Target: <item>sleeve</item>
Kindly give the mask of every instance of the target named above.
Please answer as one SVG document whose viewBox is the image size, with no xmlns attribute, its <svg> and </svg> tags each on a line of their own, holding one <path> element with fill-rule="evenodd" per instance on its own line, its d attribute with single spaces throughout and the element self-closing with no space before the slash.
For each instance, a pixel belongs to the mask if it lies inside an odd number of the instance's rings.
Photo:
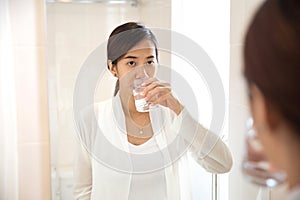
<svg viewBox="0 0 300 200">
<path fill-rule="evenodd" d="M 89 115 L 90 117 L 92 112 L 92 107 L 90 107 L 82 111 L 79 116 L 77 121 L 76 121 L 78 141 L 76 145 L 75 151 L 74 174 L 74 199 L 79 200 L 91 200 L 92 182 L 92 166 L 91 162 L 92 158 L 87 149 L 91 149 L 92 132 Z"/>
<path fill-rule="evenodd" d="M 174 130 L 178 132 L 184 142 L 190 144 L 190 151 L 193 157 L 196 161 L 200 165 L 209 172 L 216 173 L 224 173 L 228 172 L 231 168 L 233 163 L 232 159 L 232 155 L 229 149 L 219 136 L 213 133 L 205 128 L 195 120 L 192 117 L 185 108 L 184 108 L 180 114 L 175 119 L 172 126 Z"/>
<path fill-rule="evenodd" d="M 77 151 L 74 168 L 74 199 L 79 200 L 89 200 L 91 196 L 92 186 L 92 177 L 91 158 L 90 156 L 84 147 L 80 144 L 78 144 Z"/>
</svg>

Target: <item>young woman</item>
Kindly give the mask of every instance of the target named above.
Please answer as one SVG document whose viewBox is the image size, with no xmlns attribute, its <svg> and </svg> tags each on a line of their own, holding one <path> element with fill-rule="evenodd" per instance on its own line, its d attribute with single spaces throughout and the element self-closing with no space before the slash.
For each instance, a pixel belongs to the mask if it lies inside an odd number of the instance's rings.
<svg viewBox="0 0 300 200">
<path fill-rule="evenodd" d="M 180 199 L 192 199 L 188 178 L 187 155 L 189 151 L 198 163 L 210 172 L 217 173 L 228 172 L 232 165 L 232 158 L 229 149 L 215 134 L 211 133 L 192 118 L 181 103 L 173 95 L 169 84 L 159 81 L 155 76 L 158 60 L 157 42 L 155 36 L 149 29 L 138 23 L 130 22 L 119 26 L 110 35 L 107 46 L 108 68 L 113 75 L 118 78 L 114 96 L 111 100 L 101 102 L 93 105 L 92 112 L 86 110 L 82 112 L 82 120 L 79 124 L 79 133 L 83 148 L 79 150 L 75 172 L 75 199 L 108 199 L 117 200 L 128 199 L 132 200 L 139 199 L 169 199 L 173 200 Z M 137 112 L 132 91 L 133 80 L 145 76 L 149 77 L 144 84 L 144 98 L 151 103 L 149 112 Z M 91 121 L 91 116 L 95 109 L 96 123 Z"/>
<path fill-rule="evenodd" d="M 254 126 L 264 148 L 264 152 L 269 160 L 278 168 L 283 170 L 287 173 L 290 192 L 289 200 L 296 200 L 300 199 L 300 162 L 299 158 L 300 152 L 300 51 L 300 1 L 294 0 L 266 0 L 256 14 L 248 30 L 245 41 L 244 55 L 245 63 L 244 73 L 249 87 L 251 109 L 254 121 Z"/>
</svg>

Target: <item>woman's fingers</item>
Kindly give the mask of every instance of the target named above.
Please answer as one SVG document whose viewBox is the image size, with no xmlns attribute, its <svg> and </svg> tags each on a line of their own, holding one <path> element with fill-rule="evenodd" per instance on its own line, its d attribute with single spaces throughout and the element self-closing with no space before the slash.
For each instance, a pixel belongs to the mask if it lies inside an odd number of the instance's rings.
<svg viewBox="0 0 300 200">
<path fill-rule="evenodd" d="M 165 85 L 154 83 L 156 84 L 151 85 L 151 87 L 148 87 L 152 89 L 147 91 L 149 92 L 145 93 L 146 101 L 149 101 L 150 99 L 151 102 L 156 100 L 158 98 L 166 94 L 171 93 L 171 88 L 167 85 L 163 84 Z"/>
<path fill-rule="evenodd" d="M 165 88 L 170 88 L 170 84 L 168 83 L 163 83 L 159 81 L 155 78 L 152 78 L 150 81 L 150 79 L 146 81 L 144 87 L 145 87 L 143 91 L 143 92 L 146 97 L 151 90 L 152 93 L 154 89 L 158 87 Z"/>
<path fill-rule="evenodd" d="M 151 106 L 153 106 L 159 104 L 163 106 L 167 107 L 174 111 L 177 115 L 182 111 L 183 107 L 179 101 L 175 98 L 174 98 L 172 94 L 172 90 L 169 83 L 163 83 L 159 81 L 155 78 L 153 78 L 144 83 L 144 87 L 145 87 L 143 91 L 145 98 L 146 101 L 149 102 Z"/>
<path fill-rule="evenodd" d="M 157 104 L 160 104 L 166 106 L 168 105 L 164 105 L 167 99 L 168 100 L 171 96 L 172 98 L 171 93 L 171 91 L 168 92 L 163 94 L 164 95 L 158 96 L 152 101 L 150 105 L 153 106 Z"/>
<path fill-rule="evenodd" d="M 145 87 L 152 83 L 153 82 L 159 81 L 158 80 L 158 79 L 153 77 L 148 79 L 142 84 L 142 86 L 146 86 Z"/>
<path fill-rule="evenodd" d="M 161 86 L 161 84 L 157 81 L 155 81 L 151 83 L 146 86 L 145 87 L 143 91 L 144 95 L 147 96 L 150 90 L 151 91 L 155 89 L 155 88 Z"/>
</svg>

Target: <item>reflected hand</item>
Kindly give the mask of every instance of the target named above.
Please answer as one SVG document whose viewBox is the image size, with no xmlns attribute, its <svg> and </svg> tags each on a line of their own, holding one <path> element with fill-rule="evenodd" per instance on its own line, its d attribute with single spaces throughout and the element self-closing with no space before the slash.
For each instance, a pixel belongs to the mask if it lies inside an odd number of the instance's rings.
<svg viewBox="0 0 300 200">
<path fill-rule="evenodd" d="M 247 157 L 249 161 L 254 162 L 264 161 L 267 160 L 267 159 L 263 152 L 262 147 L 258 144 L 254 142 L 256 141 L 252 141 L 248 139 L 246 142 L 247 148 Z"/>
<path fill-rule="evenodd" d="M 172 95 L 172 91 L 169 83 L 165 83 L 161 82 L 156 78 L 149 78 L 144 84 L 145 87 L 143 92 L 147 102 L 148 101 L 151 102 L 150 106 L 153 106 L 159 104 L 163 106 L 167 107 L 174 111 L 178 116 L 183 109 L 183 105 Z"/>
</svg>

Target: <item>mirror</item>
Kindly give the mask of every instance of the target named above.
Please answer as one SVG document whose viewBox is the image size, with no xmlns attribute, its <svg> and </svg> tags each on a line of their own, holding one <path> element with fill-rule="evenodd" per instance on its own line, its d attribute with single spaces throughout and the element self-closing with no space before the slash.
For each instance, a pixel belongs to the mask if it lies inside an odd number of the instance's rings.
<svg viewBox="0 0 300 200">
<path fill-rule="evenodd" d="M 180 32 L 206 50 L 212 57 L 226 91 L 228 87 L 228 80 L 229 66 L 224 69 L 224 63 L 228 63 L 229 57 L 227 46 L 222 44 L 229 44 L 229 6 L 224 15 L 228 14 L 227 18 L 216 24 L 227 24 L 223 36 L 212 43 L 211 41 L 216 39 L 212 26 L 211 31 L 204 30 L 210 27 L 207 17 L 203 17 L 212 6 L 209 2 L 206 6 L 193 5 L 194 1 L 148 0 L 140 0 L 116 1 L 104 0 L 100 1 L 94 0 L 76 1 L 48 0 L 46 4 L 47 22 L 47 53 L 50 123 L 52 199 L 73 199 L 74 176 L 73 172 L 78 142 L 74 120 L 73 100 L 76 82 L 81 69 L 90 59 L 97 59 L 91 56 L 106 42 L 112 30 L 120 24 L 130 21 L 137 21 L 154 30 L 164 29 L 169 31 L 170 38 L 162 41 L 158 35 L 158 43 L 166 42 L 170 49 L 174 47 L 170 30 Z M 195 99 L 200 102 L 197 109 L 201 111 L 197 119 L 208 128 L 213 117 L 212 112 L 211 94 L 206 81 L 202 76 L 189 77 L 194 71 L 188 71 L 181 66 L 190 65 L 189 60 L 184 59 L 179 55 L 171 51 L 165 51 L 161 49 L 159 53 L 159 63 L 165 71 L 160 74 L 162 79 L 170 81 L 173 86 L 177 83 L 171 80 L 175 73 L 182 75 L 187 72 L 186 78 L 188 84 L 193 85 L 192 90 L 197 90 Z M 188 159 L 189 169 L 184 169 L 191 177 L 190 187 L 192 199 L 214 199 L 217 193 L 227 192 L 227 174 L 219 177 L 207 172 L 192 159 Z M 115 86 L 116 78 L 107 70 L 101 77 L 95 95 L 96 102 L 111 98 Z M 196 25 L 190 21 L 197 13 L 197 9 L 203 11 Z M 193 112 L 194 106 L 186 104 L 188 111 Z M 96 63 L 101 65 L 101 55 Z M 221 25 L 218 29 L 225 29 Z M 212 39 L 207 40 L 209 34 Z M 216 185 L 223 185 L 217 189 Z M 192 82 L 199 79 L 201 82 Z M 103 67 L 107 64 L 102 62 Z M 229 94 L 225 91 L 225 96 Z"/>
</svg>

